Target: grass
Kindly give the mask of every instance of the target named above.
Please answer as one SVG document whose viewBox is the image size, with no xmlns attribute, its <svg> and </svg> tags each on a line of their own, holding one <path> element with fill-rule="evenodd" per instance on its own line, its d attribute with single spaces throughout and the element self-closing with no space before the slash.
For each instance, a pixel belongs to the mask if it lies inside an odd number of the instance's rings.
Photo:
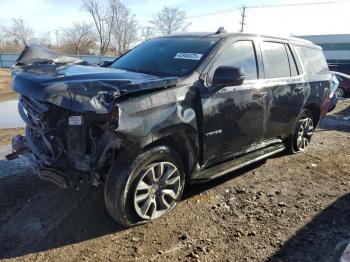
<svg viewBox="0 0 350 262">
<path fill-rule="evenodd" d="M 16 93 L 13 92 L 11 86 L 12 79 L 11 78 L 11 70 L 7 69 L 0 68 L 0 102 L 10 100 L 18 98 L 17 97 Z M 24 135 L 24 128 L 10 128 L 8 129 L 0 129 L 0 145 L 4 145 L 11 144 L 12 137 L 18 134 Z"/>
<path fill-rule="evenodd" d="M 17 94 L 12 90 L 11 85 L 12 80 L 11 77 L 11 71 L 8 69 L 6 69 L 0 68 L 0 102 L 3 101 L 5 101 L 18 98 L 17 97 Z"/>
</svg>

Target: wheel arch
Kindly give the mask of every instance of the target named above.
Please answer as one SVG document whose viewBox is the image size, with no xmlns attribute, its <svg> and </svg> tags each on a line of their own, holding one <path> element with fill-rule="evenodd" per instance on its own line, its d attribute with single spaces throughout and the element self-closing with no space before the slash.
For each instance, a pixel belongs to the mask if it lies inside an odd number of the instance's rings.
<svg viewBox="0 0 350 262">
<path fill-rule="evenodd" d="M 313 120 L 315 128 L 318 125 L 321 117 L 321 108 L 319 104 L 315 102 L 313 102 L 306 104 L 304 107 L 304 109 L 309 110 L 312 115 Z"/>
<path fill-rule="evenodd" d="M 195 168 L 198 161 L 198 147 L 192 139 L 188 134 L 172 134 L 161 138 L 146 146 L 146 148 L 150 148 L 154 146 L 160 145 L 164 145 L 169 147 L 175 151 L 178 154 L 182 161 L 186 175 L 186 177 L 190 177 Z"/>
<path fill-rule="evenodd" d="M 127 160 L 142 150 L 146 150 L 156 146 L 164 145 L 169 147 L 175 151 L 179 156 L 182 161 L 187 176 L 189 176 L 194 170 L 198 161 L 199 151 L 199 145 L 197 132 L 191 125 L 183 124 L 179 124 L 164 128 L 160 130 L 155 133 L 152 133 L 144 137 L 139 141 L 136 142 L 124 149 L 123 149 L 117 153 L 116 160 L 119 162 L 129 161 Z"/>
</svg>

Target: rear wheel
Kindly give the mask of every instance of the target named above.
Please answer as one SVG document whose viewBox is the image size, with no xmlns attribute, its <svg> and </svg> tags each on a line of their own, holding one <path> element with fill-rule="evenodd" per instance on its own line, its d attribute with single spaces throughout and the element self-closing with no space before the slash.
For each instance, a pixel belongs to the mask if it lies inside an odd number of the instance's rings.
<svg viewBox="0 0 350 262">
<path fill-rule="evenodd" d="M 304 109 L 301 113 L 293 129 L 293 131 L 291 135 L 285 143 L 286 144 L 286 148 L 289 153 L 295 153 L 306 150 L 309 147 L 313 133 L 314 129 L 314 124 L 313 120 L 312 115 L 309 110 Z"/>
<path fill-rule="evenodd" d="M 180 199 L 184 188 L 185 178 L 181 160 L 177 154 L 171 149 L 165 146 L 158 146 L 140 153 L 133 158 L 129 163 L 117 164 L 111 169 L 107 177 L 105 188 L 105 200 L 106 206 L 110 214 L 118 223 L 128 227 L 138 224 L 148 222 L 164 215 L 174 208 Z"/>
</svg>

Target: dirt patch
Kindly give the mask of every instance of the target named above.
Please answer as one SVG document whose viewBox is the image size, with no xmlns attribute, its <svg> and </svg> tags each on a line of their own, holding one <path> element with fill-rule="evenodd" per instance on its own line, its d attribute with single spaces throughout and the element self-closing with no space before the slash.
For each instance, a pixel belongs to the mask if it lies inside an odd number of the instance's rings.
<svg viewBox="0 0 350 262">
<path fill-rule="evenodd" d="M 310 148 L 304 153 L 293 155 L 282 154 L 233 173 L 210 183 L 187 187 L 182 201 L 169 215 L 150 224 L 130 229 L 119 227 L 108 215 L 103 203 L 103 188 L 82 187 L 79 191 L 63 190 L 38 179 L 24 158 L 12 162 L 0 161 L 1 176 L 0 181 L 0 258 L 12 260 L 19 258 L 28 261 L 81 261 L 85 260 L 140 261 L 286 261 L 337 261 L 350 239 L 350 149 L 348 145 L 350 141 L 350 132 L 326 124 L 326 128 L 320 129 L 316 132 Z M 350 101 L 342 101 L 340 106 L 349 107 Z M 326 122 L 334 116 L 325 118 Z"/>
<path fill-rule="evenodd" d="M 14 93 L 11 87 L 12 80 L 11 75 L 11 71 L 8 69 L 4 69 L 0 68 L 0 102 L 3 101 L 5 101 L 17 98 L 17 96 L 15 92 Z"/>
<path fill-rule="evenodd" d="M 12 138 L 13 136 L 18 135 L 24 135 L 24 128 L 12 128 L 8 129 L 0 129 L 0 145 L 4 145 L 11 144 Z"/>
</svg>

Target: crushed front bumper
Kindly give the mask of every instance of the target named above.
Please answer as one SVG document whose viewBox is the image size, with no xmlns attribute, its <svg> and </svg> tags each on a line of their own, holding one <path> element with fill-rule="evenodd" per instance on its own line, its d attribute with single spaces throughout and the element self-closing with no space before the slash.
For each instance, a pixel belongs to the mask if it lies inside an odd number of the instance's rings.
<svg viewBox="0 0 350 262">
<path fill-rule="evenodd" d="M 13 152 L 6 157 L 10 160 L 17 158 L 20 155 L 27 155 L 40 178 L 50 181 L 63 188 L 67 188 L 71 186 L 78 187 L 81 182 L 91 182 L 94 186 L 103 181 L 103 176 L 107 171 L 116 152 L 122 145 L 122 139 L 115 133 L 116 119 L 112 114 L 106 114 L 102 115 L 89 112 L 84 114 L 75 112 L 46 103 L 43 103 L 27 97 L 21 96 L 19 100 L 18 109 L 21 116 L 26 123 L 25 136 L 17 136 L 13 138 L 12 144 Z M 75 120 L 79 117 L 79 121 Z"/>
<path fill-rule="evenodd" d="M 55 184 L 60 187 L 65 189 L 71 186 L 76 186 L 71 178 L 69 179 L 65 172 L 62 172 L 60 169 L 50 168 L 43 166 L 41 161 L 33 154 L 28 146 L 27 140 L 25 136 L 16 135 L 12 140 L 12 146 L 13 152 L 5 157 L 8 160 L 12 160 L 17 158 L 18 156 L 23 155 L 27 157 L 36 173 L 41 179 L 51 182 Z"/>
</svg>

